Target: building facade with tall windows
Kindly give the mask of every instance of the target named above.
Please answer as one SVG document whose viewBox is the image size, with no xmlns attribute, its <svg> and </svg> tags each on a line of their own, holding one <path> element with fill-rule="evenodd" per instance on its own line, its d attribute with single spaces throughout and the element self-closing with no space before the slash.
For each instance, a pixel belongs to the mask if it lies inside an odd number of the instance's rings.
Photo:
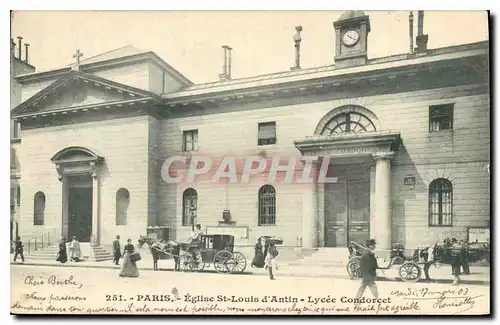
<svg viewBox="0 0 500 325">
<path fill-rule="evenodd" d="M 19 233 L 19 217 L 21 197 L 20 176 L 21 178 L 20 167 L 20 162 L 17 153 L 21 140 L 21 129 L 19 121 L 11 120 L 10 123 L 10 208 L 10 238 L 12 242 Z M 15 79 L 15 77 L 22 74 L 31 73 L 35 71 L 35 67 L 29 63 L 28 43 L 23 44 L 23 37 L 17 37 L 17 43 L 11 38 L 10 69 L 11 73 L 10 80 L 10 86 L 11 90 L 10 95 L 10 108 L 12 109 L 21 103 L 21 85 Z"/>
<path fill-rule="evenodd" d="M 349 242 L 375 238 L 383 250 L 400 241 L 408 248 L 434 243 L 448 237 L 466 239 L 468 228 L 488 226 L 490 218 L 490 125 L 489 42 L 482 42 L 432 49 L 427 48 L 428 35 L 416 35 L 416 46 L 408 53 L 380 58 L 368 58 L 370 17 L 360 11 L 347 11 L 334 24 L 336 35 L 334 65 L 306 69 L 300 66 L 300 37 L 295 37 L 297 62 L 289 71 L 240 79 L 231 77 L 230 62 L 226 62 L 219 81 L 196 85 L 152 52 L 141 52 L 129 46 L 75 63 L 73 67 L 18 76 L 15 80 L 22 85 L 22 103 L 13 110 L 13 119 L 21 124 L 23 135 L 18 154 L 21 164 L 23 194 L 20 207 L 21 235 L 32 238 L 48 231 L 108 247 L 116 235 L 134 239 L 146 233 L 147 226 L 162 226 L 169 229 L 171 239 L 188 239 L 193 224 L 201 224 L 205 232 L 233 234 L 237 245 L 253 245 L 259 236 L 280 236 L 288 247 L 311 249 L 319 247 L 346 247 Z M 227 157 L 236 157 L 237 182 L 212 180 L 213 170 L 189 182 L 166 183 L 164 163 L 171 156 L 184 156 L 186 163 L 173 163 L 168 175 L 185 176 L 189 165 L 197 156 L 210 157 L 214 170 Z M 311 167 L 311 175 L 318 175 L 320 167 L 326 161 L 329 177 L 335 177 L 337 182 L 287 183 L 283 172 L 270 179 L 272 158 L 280 156 L 280 165 L 291 165 L 296 175 L 303 173 L 309 157 L 318 157 Z M 268 163 L 261 171 L 242 183 L 245 158 L 262 157 Z"/>
</svg>

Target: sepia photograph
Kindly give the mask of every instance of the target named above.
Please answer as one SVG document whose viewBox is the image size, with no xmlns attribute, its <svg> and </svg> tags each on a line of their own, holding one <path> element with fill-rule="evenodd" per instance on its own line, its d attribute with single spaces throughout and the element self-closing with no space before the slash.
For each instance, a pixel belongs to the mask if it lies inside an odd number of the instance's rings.
<svg viewBox="0 0 500 325">
<path fill-rule="evenodd" d="M 210 315 L 409 316 L 491 315 L 490 220 L 491 210 L 491 19 L 489 11 L 439 11 L 427 10 L 383 11 L 357 10 L 326 11 L 56 11 L 12 10 L 10 22 L 10 315 Z"/>
</svg>

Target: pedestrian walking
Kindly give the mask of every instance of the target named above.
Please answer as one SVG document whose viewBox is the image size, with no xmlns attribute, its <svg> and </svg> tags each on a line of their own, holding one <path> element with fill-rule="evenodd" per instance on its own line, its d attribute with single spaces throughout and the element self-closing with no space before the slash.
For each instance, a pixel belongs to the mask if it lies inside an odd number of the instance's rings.
<svg viewBox="0 0 500 325">
<path fill-rule="evenodd" d="M 451 258 L 452 274 L 454 278 L 453 285 L 458 285 L 460 281 L 460 274 L 462 263 L 462 259 L 464 247 L 459 242 L 458 243 L 456 238 L 452 238 L 451 243 L 450 250 L 451 254 Z"/>
<path fill-rule="evenodd" d="M 365 249 L 360 260 L 360 270 L 362 278 L 362 282 L 360 287 L 356 295 L 357 300 L 362 297 L 367 286 L 371 291 L 375 298 L 378 299 L 378 289 L 375 282 L 376 278 L 376 271 L 378 267 L 376 258 L 374 252 L 376 246 L 376 242 L 374 239 L 366 240 L 367 249 Z"/>
<path fill-rule="evenodd" d="M 119 272 L 120 277 L 138 277 L 139 275 L 138 269 L 137 267 L 135 258 L 132 258 L 132 254 L 133 255 L 137 256 L 138 253 L 135 253 L 135 250 L 131 239 L 128 239 L 126 244 L 124 248 L 123 258 L 120 273 Z"/>
<path fill-rule="evenodd" d="M 466 275 L 470 275 L 470 271 L 469 258 L 470 258 L 469 253 L 469 246 L 467 242 L 465 241 L 460 241 L 461 246 L 463 246 L 462 255 L 462 259 L 461 268 L 463 268 L 463 273 Z"/>
<path fill-rule="evenodd" d="M 262 238 L 260 237 L 259 237 L 254 247 L 254 257 L 251 264 L 252 267 L 256 267 L 258 268 L 262 267 L 265 263 L 265 258 L 263 250 Z"/>
<path fill-rule="evenodd" d="M 113 263 L 114 261 L 115 265 L 119 265 L 119 261 L 122 255 L 121 253 L 121 249 L 119 239 L 120 241 L 120 237 L 118 234 L 113 242 L 113 257 L 114 255 Z"/>
<path fill-rule="evenodd" d="M 72 240 L 69 246 L 69 249 L 71 253 L 71 261 L 79 262 L 81 258 L 81 253 L 80 244 L 74 235 L 72 238 Z"/>
<path fill-rule="evenodd" d="M 59 244 L 59 252 L 58 250 L 56 261 L 58 261 L 61 263 L 66 263 L 68 259 L 67 256 L 66 244 L 66 240 L 63 236 Z"/>
<path fill-rule="evenodd" d="M 276 272 L 277 268 L 277 261 L 276 259 L 279 254 L 278 250 L 274 244 L 269 244 L 268 252 L 267 252 L 265 268 L 267 268 L 267 269 L 269 273 L 270 280 L 275 280 L 274 276 Z"/>
<path fill-rule="evenodd" d="M 21 258 L 22 262 L 24 262 L 25 261 L 23 252 L 24 250 L 24 245 L 22 242 L 20 237 L 18 236 L 17 235 L 15 242 L 15 250 L 14 261 L 15 263 L 18 256 L 18 254 Z"/>
</svg>

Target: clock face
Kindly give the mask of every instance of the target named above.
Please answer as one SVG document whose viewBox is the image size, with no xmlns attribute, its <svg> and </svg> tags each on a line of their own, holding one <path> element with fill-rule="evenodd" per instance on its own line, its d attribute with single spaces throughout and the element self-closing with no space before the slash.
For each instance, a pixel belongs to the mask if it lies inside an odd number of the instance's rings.
<svg viewBox="0 0 500 325">
<path fill-rule="evenodd" d="M 342 40 L 345 46 L 354 46 L 359 40 L 359 36 L 360 36 L 358 32 L 354 30 L 349 30 L 343 34 Z"/>
</svg>

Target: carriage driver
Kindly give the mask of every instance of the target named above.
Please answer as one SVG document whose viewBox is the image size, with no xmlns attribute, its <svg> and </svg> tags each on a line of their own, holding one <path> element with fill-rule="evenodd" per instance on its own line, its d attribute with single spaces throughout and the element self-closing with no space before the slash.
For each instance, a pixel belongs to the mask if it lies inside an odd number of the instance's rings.
<svg viewBox="0 0 500 325">
<path fill-rule="evenodd" d="M 194 253 L 199 254 L 199 249 L 198 249 L 201 242 L 201 240 L 202 228 L 200 224 L 197 224 L 189 239 L 188 238 L 189 250 L 192 254 Z"/>
</svg>

